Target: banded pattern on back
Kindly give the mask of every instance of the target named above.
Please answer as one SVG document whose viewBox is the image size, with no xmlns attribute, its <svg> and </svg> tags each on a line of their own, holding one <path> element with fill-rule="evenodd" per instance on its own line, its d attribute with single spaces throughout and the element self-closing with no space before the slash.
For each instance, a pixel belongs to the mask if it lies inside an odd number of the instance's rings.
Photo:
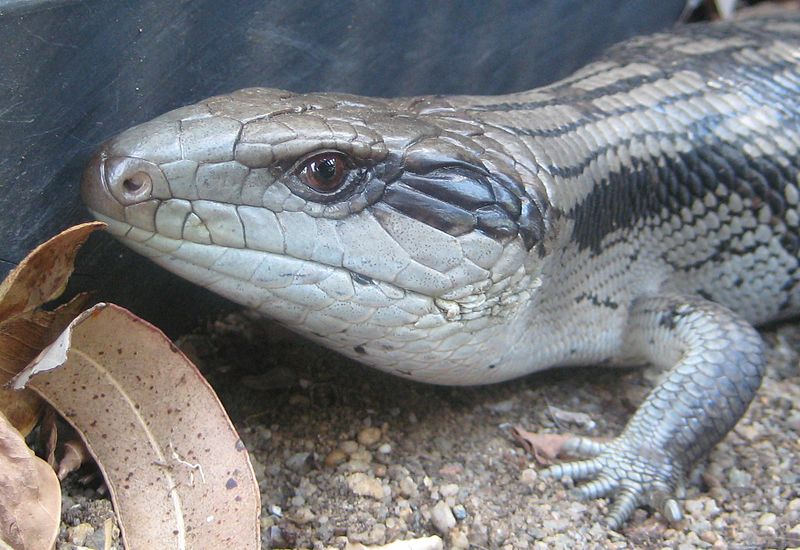
<svg viewBox="0 0 800 550">
<path fill-rule="evenodd" d="M 436 116 L 480 121 L 486 141 L 500 143 L 521 174 L 544 183 L 552 204 L 574 223 L 571 235 L 578 247 L 599 256 L 620 242 L 637 242 L 635 253 L 665 260 L 675 271 L 675 285 L 729 305 L 755 322 L 797 313 L 800 302 L 798 294 L 800 237 L 798 176 L 800 133 L 800 75 L 797 43 L 800 39 L 800 22 L 777 19 L 738 23 L 734 34 L 729 24 L 704 27 L 701 39 L 690 25 L 672 33 L 637 39 L 609 51 L 602 59 L 567 79 L 535 91 L 494 98 L 452 98 L 453 114 L 436 109 Z M 760 275 L 755 281 L 745 276 L 757 267 Z"/>
</svg>

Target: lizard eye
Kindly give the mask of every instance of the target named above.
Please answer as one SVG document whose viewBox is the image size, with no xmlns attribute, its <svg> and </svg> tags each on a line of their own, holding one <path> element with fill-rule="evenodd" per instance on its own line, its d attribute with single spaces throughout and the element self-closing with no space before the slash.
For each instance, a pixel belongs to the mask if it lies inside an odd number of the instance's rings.
<svg viewBox="0 0 800 550">
<path fill-rule="evenodd" d="M 324 152 L 313 156 L 307 159 L 298 167 L 296 174 L 305 185 L 320 193 L 330 193 L 339 189 L 346 180 L 349 171 L 352 165 L 345 155 L 335 152 Z"/>
</svg>

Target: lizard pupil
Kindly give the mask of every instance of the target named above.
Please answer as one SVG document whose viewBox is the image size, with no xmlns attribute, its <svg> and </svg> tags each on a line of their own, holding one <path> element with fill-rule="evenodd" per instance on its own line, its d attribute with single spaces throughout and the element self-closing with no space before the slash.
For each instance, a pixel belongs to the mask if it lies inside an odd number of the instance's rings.
<svg viewBox="0 0 800 550">
<path fill-rule="evenodd" d="M 319 192 L 326 193 L 334 191 L 340 187 L 346 179 L 347 172 L 346 167 L 346 160 L 342 154 L 333 152 L 329 152 L 316 155 L 308 159 L 300 168 L 298 175 L 303 182 L 311 188 Z"/>
<path fill-rule="evenodd" d="M 335 159 L 331 158 L 325 158 L 316 165 L 317 173 L 320 178 L 324 180 L 329 180 L 333 179 L 336 175 L 337 169 L 337 163 Z"/>
</svg>

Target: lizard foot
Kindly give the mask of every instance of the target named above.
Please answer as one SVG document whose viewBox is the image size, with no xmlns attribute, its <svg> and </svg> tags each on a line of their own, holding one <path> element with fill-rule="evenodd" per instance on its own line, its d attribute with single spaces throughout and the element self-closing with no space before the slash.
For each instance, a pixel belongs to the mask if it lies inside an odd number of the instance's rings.
<svg viewBox="0 0 800 550">
<path fill-rule="evenodd" d="M 608 515 L 607 524 L 610 529 L 618 529 L 630 516 L 636 508 L 642 505 L 648 505 L 661 511 L 669 522 L 678 522 L 683 517 L 680 505 L 673 495 L 681 490 L 682 469 L 678 468 L 676 462 L 659 449 L 645 443 L 638 442 L 624 434 L 609 442 L 605 443 L 582 437 L 571 438 L 564 446 L 564 450 L 571 455 L 591 457 L 584 460 L 553 465 L 542 471 L 541 476 L 558 479 L 569 477 L 575 481 L 591 480 L 573 490 L 577 496 L 587 499 L 609 496 L 613 497 L 614 503 Z"/>
</svg>

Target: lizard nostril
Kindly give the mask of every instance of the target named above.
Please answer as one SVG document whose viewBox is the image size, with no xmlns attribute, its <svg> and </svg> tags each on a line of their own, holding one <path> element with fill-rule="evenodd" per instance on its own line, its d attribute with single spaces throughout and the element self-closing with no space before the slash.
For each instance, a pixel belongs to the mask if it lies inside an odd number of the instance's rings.
<svg viewBox="0 0 800 550">
<path fill-rule="evenodd" d="M 162 198 L 166 196 L 167 183 L 163 174 L 157 165 L 147 160 L 130 157 L 111 157 L 106 159 L 103 165 L 102 180 L 112 196 L 124 206 L 128 206 L 149 200 L 155 195 Z"/>
</svg>

